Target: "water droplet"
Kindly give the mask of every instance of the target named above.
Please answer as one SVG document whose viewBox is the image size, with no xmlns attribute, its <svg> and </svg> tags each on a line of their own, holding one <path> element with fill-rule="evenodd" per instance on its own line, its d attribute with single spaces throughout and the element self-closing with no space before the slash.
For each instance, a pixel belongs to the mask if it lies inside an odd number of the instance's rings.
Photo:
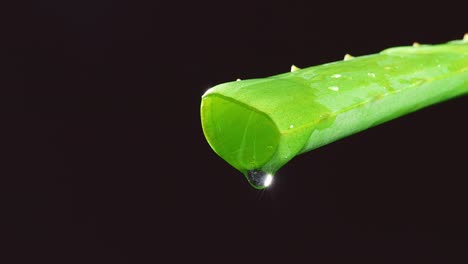
<svg viewBox="0 0 468 264">
<path fill-rule="evenodd" d="M 438 69 L 439 68 L 443 66 L 440 64 L 437 65 Z"/>
<path fill-rule="evenodd" d="M 334 78 L 340 78 L 343 76 L 340 74 L 335 74 L 330 77 Z"/>
<path fill-rule="evenodd" d="M 258 169 L 253 169 L 255 170 L 249 170 L 247 174 L 248 181 L 255 187 L 261 189 L 265 188 L 271 185 L 273 179 L 273 175 L 270 174 Z"/>
<path fill-rule="evenodd" d="M 291 124 L 289 127 L 290 129 L 294 128 L 294 125 Z"/>
<path fill-rule="evenodd" d="M 416 42 L 415 42 L 411 45 L 414 47 L 419 47 L 422 45 L 420 43 Z"/>
<path fill-rule="evenodd" d="M 308 80 L 315 77 L 317 75 L 313 72 L 307 72 L 303 74 L 302 73 L 302 77 Z"/>
<path fill-rule="evenodd" d="M 333 91 L 339 91 L 339 87 L 335 86 L 332 86 L 330 87 L 327 88 Z"/>
<path fill-rule="evenodd" d="M 375 78 L 376 74 L 375 76 L 375 73 L 370 72 L 369 71 L 368 76 Z"/>
<path fill-rule="evenodd" d="M 383 68 L 386 70 L 389 70 L 393 68 L 391 67 L 387 66 Z"/>
</svg>

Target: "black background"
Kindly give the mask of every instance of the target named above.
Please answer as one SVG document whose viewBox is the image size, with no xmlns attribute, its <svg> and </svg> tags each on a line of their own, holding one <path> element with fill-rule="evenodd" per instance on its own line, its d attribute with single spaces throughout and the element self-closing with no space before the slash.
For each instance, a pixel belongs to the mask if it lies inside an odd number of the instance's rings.
<svg viewBox="0 0 468 264">
<path fill-rule="evenodd" d="M 53 263 L 165 263 L 182 261 L 224 262 L 347 263 L 370 260 L 376 263 L 413 263 L 431 260 L 438 263 L 459 263 L 468 258 L 468 217 L 465 212 L 468 200 L 466 167 L 468 143 L 467 112 L 468 98 L 463 97 L 425 109 L 297 157 L 279 171 L 271 188 L 261 192 L 252 189 L 238 172 L 214 154 L 204 139 L 199 120 L 200 97 L 208 87 L 227 81 L 268 76 L 288 71 L 291 64 L 304 67 L 342 59 L 345 52 L 357 56 L 376 52 L 391 46 L 441 42 L 461 38 L 468 29 L 465 7 L 446 2 L 435 4 L 372 2 L 366 4 L 330 2 L 220 2 L 207 3 L 197 2 L 147 3 L 116 1 L 48 1 L 25 4 L 17 2 L 3 9 L 3 73 L 3 145 L 1 197 L 2 238 L 6 243 L 0 258 L 2 263 L 24 263 L 32 260 Z"/>
</svg>

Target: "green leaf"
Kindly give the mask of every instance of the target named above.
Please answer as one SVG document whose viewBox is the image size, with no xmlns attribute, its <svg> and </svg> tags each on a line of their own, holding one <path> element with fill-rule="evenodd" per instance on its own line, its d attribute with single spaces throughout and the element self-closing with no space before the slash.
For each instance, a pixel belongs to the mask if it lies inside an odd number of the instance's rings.
<svg viewBox="0 0 468 264">
<path fill-rule="evenodd" d="M 419 45 L 391 48 L 379 53 L 302 69 L 296 67 L 290 72 L 266 78 L 231 82 L 218 85 L 210 89 L 202 96 L 201 117 L 203 130 L 209 144 L 218 155 L 249 178 L 249 171 L 261 171 L 272 175 L 296 155 L 309 151 L 342 138 L 422 108 L 460 95 L 468 92 L 468 40 L 461 40 L 437 45 Z M 256 188 L 266 187 L 253 183 L 251 178 L 250 183 Z"/>
</svg>

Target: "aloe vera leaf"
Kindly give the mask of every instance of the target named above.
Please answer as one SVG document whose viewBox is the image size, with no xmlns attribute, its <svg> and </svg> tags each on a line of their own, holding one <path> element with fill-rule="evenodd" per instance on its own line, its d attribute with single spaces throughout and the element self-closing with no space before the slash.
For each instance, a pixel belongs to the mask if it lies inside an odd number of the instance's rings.
<svg viewBox="0 0 468 264">
<path fill-rule="evenodd" d="M 358 57 L 348 56 L 346 60 L 300 69 L 294 66 L 291 72 L 265 78 L 246 80 L 224 83 L 211 88 L 202 96 L 201 109 L 202 128 L 209 144 L 218 155 L 246 176 L 253 187 L 261 189 L 266 186 L 252 182 L 251 172 L 263 171 L 265 175 L 272 175 L 296 155 L 309 151 L 342 138 L 430 105 L 464 94 L 468 92 L 468 39 L 434 45 L 418 45 L 390 48 L 376 54 Z"/>
</svg>

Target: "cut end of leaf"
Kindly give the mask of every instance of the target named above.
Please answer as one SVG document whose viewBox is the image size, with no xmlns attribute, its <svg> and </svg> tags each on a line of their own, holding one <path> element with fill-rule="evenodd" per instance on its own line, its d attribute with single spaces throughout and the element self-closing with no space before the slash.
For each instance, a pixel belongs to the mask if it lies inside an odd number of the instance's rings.
<svg viewBox="0 0 468 264">
<path fill-rule="evenodd" d="M 217 154 L 234 167 L 245 174 L 250 170 L 262 168 L 265 164 L 269 162 L 278 148 L 280 133 L 278 129 L 270 117 L 263 113 L 234 99 L 217 94 L 210 94 L 203 97 L 201 108 L 201 118 L 203 130 L 208 142 L 212 148 Z"/>
</svg>

